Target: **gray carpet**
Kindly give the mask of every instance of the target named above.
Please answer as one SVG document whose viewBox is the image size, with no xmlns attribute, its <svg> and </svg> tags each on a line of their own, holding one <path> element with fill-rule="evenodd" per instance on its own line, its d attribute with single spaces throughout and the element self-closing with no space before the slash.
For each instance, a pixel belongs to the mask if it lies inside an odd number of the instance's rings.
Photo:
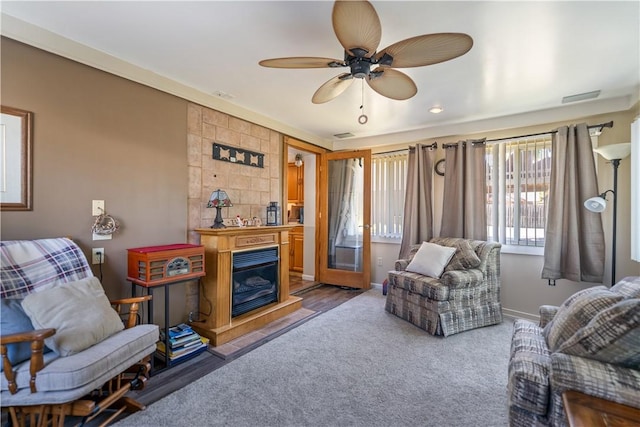
<svg viewBox="0 0 640 427">
<path fill-rule="evenodd" d="M 384 311 L 384 299 L 379 290 L 371 290 L 307 322 L 151 405 L 144 411 L 133 414 L 116 424 L 120 427 L 133 426 L 463 426 L 507 426 L 506 378 L 512 322 L 508 320 L 499 325 L 469 331 L 446 338 L 435 337 Z"/>
</svg>

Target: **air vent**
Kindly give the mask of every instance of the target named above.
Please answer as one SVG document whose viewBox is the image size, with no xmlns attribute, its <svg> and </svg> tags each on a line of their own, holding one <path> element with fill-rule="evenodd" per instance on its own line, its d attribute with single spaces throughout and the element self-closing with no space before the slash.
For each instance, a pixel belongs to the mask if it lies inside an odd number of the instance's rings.
<svg viewBox="0 0 640 427">
<path fill-rule="evenodd" d="M 347 138 L 355 136 L 355 135 L 349 132 L 344 132 L 346 133 L 335 134 L 334 137 L 342 139 L 345 138 Z"/>
<path fill-rule="evenodd" d="M 215 91 L 214 90 L 213 95 L 223 99 L 231 99 L 235 98 L 235 96 L 231 94 L 221 91 Z"/>
<path fill-rule="evenodd" d="M 594 91 L 575 95 L 567 96 L 563 97 L 562 102 L 563 104 L 568 103 L 586 100 L 589 99 L 597 98 L 600 94 L 600 90 L 596 90 L 598 91 Z"/>
</svg>

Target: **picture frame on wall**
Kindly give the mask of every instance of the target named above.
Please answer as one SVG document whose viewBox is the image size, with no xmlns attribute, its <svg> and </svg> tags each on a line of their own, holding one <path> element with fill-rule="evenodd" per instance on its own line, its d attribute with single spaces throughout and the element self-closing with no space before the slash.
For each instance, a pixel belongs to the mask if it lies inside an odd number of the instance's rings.
<svg viewBox="0 0 640 427">
<path fill-rule="evenodd" d="M 0 211 L 32 211 L 32 187 L 33 183 L 32 168 L 33 133 L 33 113 L 28 111 L 2 105 L 0 123 Z"/>
</svg>

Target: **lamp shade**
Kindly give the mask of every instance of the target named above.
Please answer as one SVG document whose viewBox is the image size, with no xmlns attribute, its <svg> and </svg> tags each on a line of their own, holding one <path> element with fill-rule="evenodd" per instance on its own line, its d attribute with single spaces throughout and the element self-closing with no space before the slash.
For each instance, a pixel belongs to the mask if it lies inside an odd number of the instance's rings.
<svg viewBox="0 0 640 427">
<path fill-rule="evenodd" d="M 630 155 L 631 151 L 631 143 L 621 143 L 617 144 L 606 145 L 601 147 L 599 147 L 592 150 L 597 153 L 607 160 L 621 159 L 625 158 Z"/>
<path fill-rule="evenodd" d="M 302 166 L 303 162 L 302 155 L 298 153 L 298 154 L 295 155 L 295 163 L 294 161 L 295 166 L 300 167 Z"/>
<path fill-rule="evenodd" d="M 595 196 L 597 197 L 592 197 L 586 200 L 584 203 L 585 208 L 592 212 L 594 212 L 598 213 L 604 211 L 606 207 L 606 201 L 603 197 L 599 196 Z"/>
<path fill-rule="evenodd" d="M 216 189 L 211 195 L 208 203 L 206 208 L 214 208 L 229 207 L 233 206 L 226 192 L 220 189 Z"/>
</svg>

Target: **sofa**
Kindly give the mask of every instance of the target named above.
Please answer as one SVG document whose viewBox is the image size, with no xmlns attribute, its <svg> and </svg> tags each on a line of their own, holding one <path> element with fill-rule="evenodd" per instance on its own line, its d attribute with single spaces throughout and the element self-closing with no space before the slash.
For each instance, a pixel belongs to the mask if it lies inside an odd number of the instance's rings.
<svg viewBox="0 0 640 427">
<path fill-rule="evenodd" d="M 508 369 L 508 394 L 510 426 L 567 426 L 562 396 L 565 391 L 572 390 L 640 409 L 640 277 L 626 277 L 612 287 L 594 286 L 577 292 L 559 306 L 540 306 L 540 320 L 538 324 L 524 319 L 517 319 L 514 324 Z"/>
<path fill-rule="evenodd" d="M 388 272 L 387 296 L 385 310 L 432 334 L 445 337 L 468 330 L 500 323 L 503 319 L 500 295 L 500 243 L 460 238 L 437 237 L 418 245 L 411 245 L 408 258 L 395 261 L 395 270 Z"/>
<path fill-rule="evenodd" d="M 2 376 L 0 382 L 0 401 L 3 413 L 7 413 L 13 425 L 65 425 L 65 416 L 79 417 L 80 425 L 102 414 L 109 417 L 102 425 L 106 424 L 122 412 L 141 410 L 145 407 L 124 394 L 130 390 L 143 388 L 149 372 L 149 356 L 155 351 L 159 333 L 158 326 L 146 324 L 136 325 L 139 303 L 150 300 L 148 296 L 109 301 L 99 280 L 94 276 L 85 256 L 75 242 L 66 238 L 0 241 L 0 294 L 1 300 L 0 347 L 2 358 Z M 128 312 L 122 312 L 124 307 L 129 307 Z"/>
</svg>

